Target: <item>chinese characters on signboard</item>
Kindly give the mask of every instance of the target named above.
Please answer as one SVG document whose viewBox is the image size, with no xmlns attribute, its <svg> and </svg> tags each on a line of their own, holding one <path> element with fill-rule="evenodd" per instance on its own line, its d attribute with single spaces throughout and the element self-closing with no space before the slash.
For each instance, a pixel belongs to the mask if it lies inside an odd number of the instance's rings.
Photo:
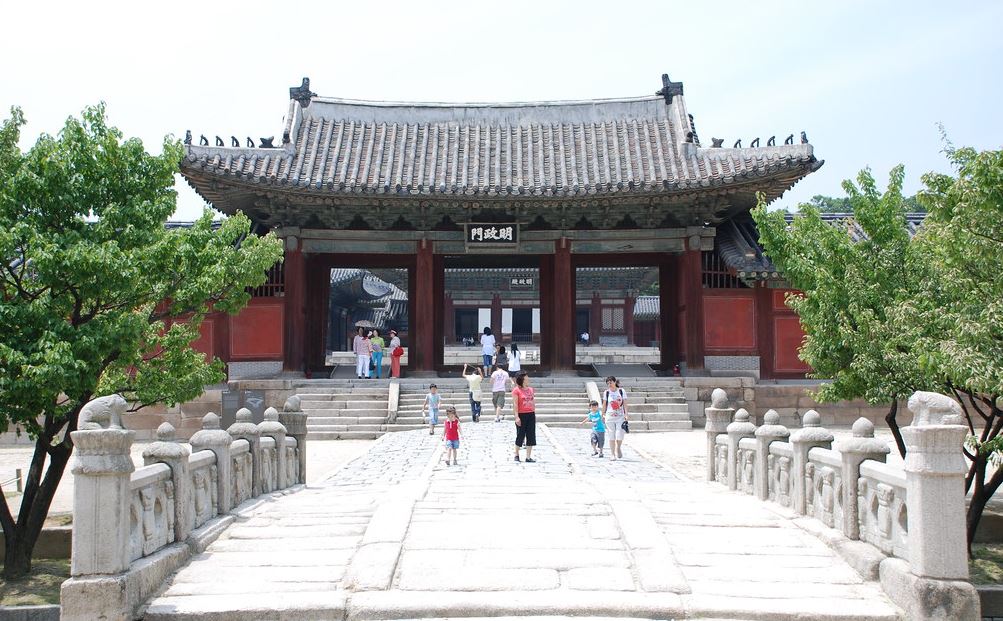
<svg viewBox="0 0 1003 621">
<path fill-rule="evenodd" d="M 494 224 L 468 223 L 466 226 L 466 243 L 469 245 L 496 245 L 515 246 L 518 242 L 518 224 Z"/>
<path fill-rule="evenodd" d="M 532 288 L 534 284 L 532 277 L 513 277 L 510 281 L 510 288 Z"/>
</svg>

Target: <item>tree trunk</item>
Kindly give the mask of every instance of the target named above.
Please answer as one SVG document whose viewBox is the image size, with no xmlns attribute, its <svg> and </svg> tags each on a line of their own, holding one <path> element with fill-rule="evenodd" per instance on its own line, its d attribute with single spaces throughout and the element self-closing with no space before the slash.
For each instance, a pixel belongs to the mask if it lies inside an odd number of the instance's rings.
<svg viewBox="0 0 1003 621">
<path fill-rule="evenodd" d="M 988 462 L 988 456 L 978 455 L 979 470 L 975 478 L 975 485 L 969 505 L 966 517 L 966 529 L 969 558 L 972 554 L 972 547 L 977 529 L 985 507 L 989 501 L 1003 482 L 1003 469 L 997 469 L 989 481 L 985 482 L 985 474 Z"/>
<path fill-rule="evenodd" d="M 906 457 L 906 447 L 896 418 L 898 406 L 898 400 L 894 399 L 886 416 L 885 420 L 891 430 L 901 457 Z"/>
<path fill-rule="evenodd" d="M 44 434 L 36 442 L 34 455 L 22 498 L 22 503 L 16 524 L 11 528 L 5 528 L 5 555 L 3 577 L 8 580 L 22 577 L 30 573 L 32 552 L 41 532 L 55 493 L 73 448 L 68 439 L 59 445 L 51 446 L 53 434 Z M 49 466 L 42 477 L 42 470 L 46 455 L 50 456 Z"/>
</svg>

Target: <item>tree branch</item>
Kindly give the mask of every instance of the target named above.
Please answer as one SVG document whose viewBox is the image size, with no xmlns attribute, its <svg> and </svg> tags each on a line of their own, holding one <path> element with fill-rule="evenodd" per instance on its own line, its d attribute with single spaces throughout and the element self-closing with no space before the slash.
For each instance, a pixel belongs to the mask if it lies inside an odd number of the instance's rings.
<svg viewBox="0 0 1003 621">
<path fill-rule="evenodd" d="M 891 430 L 900 454 L 904 458 L 906 455 L 906 447 L 896 418 L 898 406 L 898 399 L 894 398 L 888 413 L 885 418 L 885 420 Z"/>
</svg>

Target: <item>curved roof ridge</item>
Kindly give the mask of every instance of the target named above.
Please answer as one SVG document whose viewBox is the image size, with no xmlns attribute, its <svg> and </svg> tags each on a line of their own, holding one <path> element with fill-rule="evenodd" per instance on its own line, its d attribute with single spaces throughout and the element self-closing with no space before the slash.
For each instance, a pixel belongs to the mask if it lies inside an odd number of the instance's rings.
<svg viewBox="0 0 1003 621">
<path fill-rule="evenodd" d="M 432 101 L 406 101 L 372 100 L 319 96 L 311 97 L 311 103 L 348 105 L 370 107 L 414 107 L 449 108 L 534 107 L 626 103 L 656 101 L 664 101 L 662 97 L 657 95 L 648 96 L 560 100 L 513 101 L 497 102 L 493 101 L 483 102 L 474 101 L 458 102 Z"/>
</svg>

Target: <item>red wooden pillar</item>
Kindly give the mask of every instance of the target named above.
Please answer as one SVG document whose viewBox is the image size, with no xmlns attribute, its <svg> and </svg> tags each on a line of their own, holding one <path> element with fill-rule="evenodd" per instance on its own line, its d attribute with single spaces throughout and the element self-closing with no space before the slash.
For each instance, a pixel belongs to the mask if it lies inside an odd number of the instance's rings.
<svg viewBox="0 0 1003 621">
<path fill-rule="evenodd" d="M 628 345 L 635 345 L 634 324 L 634 310 L 636 299 L 636 297 L 631 295 L 626 295 L 624 301 L 624 328 L 626 335 Z"/>
<path fill-rule="evenodd" d="M 766 282 L 758 283 L 755 292 L 757 332 L 757 344 L 760 361 L 760 377 L 765 379 L 774 377 L 774 350 L 775 344 L 772 302 L 772 290 L 766 287 Z"/>
<path fill-rule="evenodd" d="M 305 326 L 303 332 L 303 354 L 306 370 L 315 371 L 323 368 L 325 364 L 326 340 L 329 318 L 329 293 L 330 271 L 316 259 L 316 255 L 308 255 L 305 260 L 305 281 L 304 308 Z"/>
<path fill-rule="evenodd" d="M 554 319 L 554 291 L 552 286 L 554 270 L 554 255 L 541 255 L 539 265 L 539 279 L 540 285 L 539 289 L 540 305 L 540 364 L 544 367 L 552 368 L 555 363 L 555 349 L 556 345 Z"/>
<path fill-rule="evenodd" d="M 432 300 L 433 318 L 435 329 L 433 336 L 434 345 L 433 350 L 433 369 L 440 367 L 444 364 L 444 312 L 443 301 L 445 297 L 444 255 L 433 255 L 433 283 Z"/>
<path fill-rule="evenodd" d="M 500 295 L 496 293 L 492 296 L 490 311 L 491 316 L 490 325 L 492 332 L 495 337 L 497 343 L 501 344 L 503 340 L 502 335 L 502 301 Z"/>
<path fill-rule="evenodd" d="M 411 346 L 408 353 L 410 370 L 421 372 L 433 372 L 436 345 L 435 340 L 436 327 L 435 320 L 436 315 L 435 308 L 441 304 L 441 299 L 437 301 L 434 296 L 435 282 L 435 262 L 431 241 L 423 239 L 418 244 L 415 266 L 415 289 L 413 298 L 415 322 L 411 329 Z"/>
<path fill-rule="evenodd" d="M 554 314 L 555 356 L 553 368 L 567 370 L 573 369 L 575 361 L 575 275 L 571 260 L 571 252 L 570 241 L 566 238 L 561 238 L 555 242 L 554 266 L 552 286 L 554 293 Z"/>
<path fill-rule="evenodd" d="M 675 364 L 679 363 L 678 330 L 679 323 L 678 312 L 678 301 L 675 294 L 678 290 L 677 257 L 668 255 L 659 265 L 659 318 L 656 332 L 660 348 L 660 362 L 663 370 L 671 371 Z"/>
<path fill-rule="evenodd" d="M 602 326 L 602 306 L 600 293 L 597 291 L 593 291 L 591 302 L 589 318 L 589 328 L 590 344 L 598 344 Z"/>
<path fill-rule="evenodd" d="M 691 370 L 704 369 L 704 327 L 703 304 L 702 267 L 702 253 L 699 247 L 684 252 L 680 264 L 680 277 L 683 284 L 686 324 L 685 329 L 687 369 Z"/>
<path fill-rule="evenodd" d="M 305 342 L 306 266 L 305 257 L 301 250 L 299 240 L 295 237 L 288 237 L 285 241 L 286 246 L 284 268 L 284 351 L 283 370 L 289 372 L 303 372 L 305 368 L 304 346 Z"/>
</svg>

